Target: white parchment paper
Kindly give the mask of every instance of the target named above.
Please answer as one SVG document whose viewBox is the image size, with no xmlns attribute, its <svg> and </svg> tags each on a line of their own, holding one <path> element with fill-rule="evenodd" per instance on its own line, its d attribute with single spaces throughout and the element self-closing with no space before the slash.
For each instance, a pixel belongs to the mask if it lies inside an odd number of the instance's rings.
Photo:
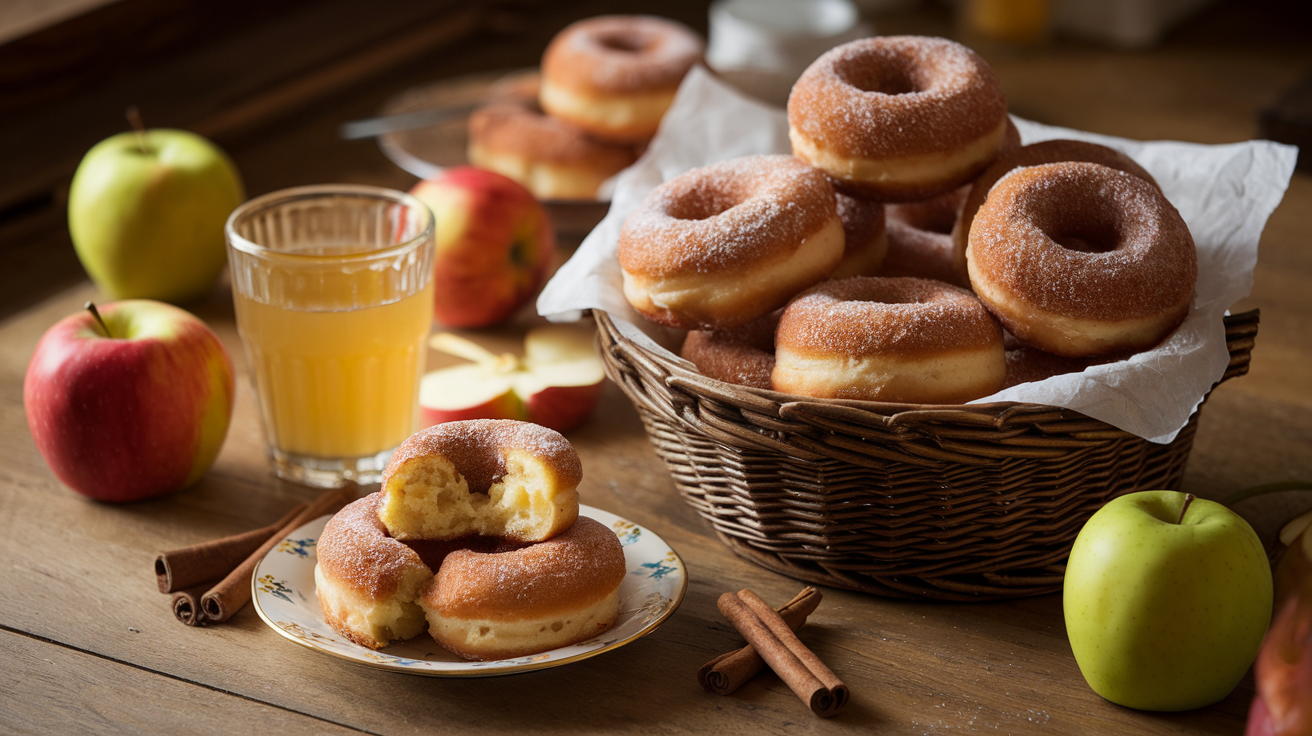
<svg viewBox="0 0 1312 736">
<path fill-rule="evenodd" d="M 1268 141 L 1207 145 L 1168 141 L 1135 141 L 1013 119 L 1025 144 L 1061 137 L 1090 141 L 1123 151 L 1151 173 L 1190 228 L 1198 250 L 1199 275 L 1191 311 L 1181 327 L 1163 344 L 1126 360 L 1009 388 L 974 402 L 1017 401 L 1070 408 L 1160 444 L 1171 441 L 1229 364 L 1222 319 L 1230 305 L 1250 293 L 1261 230 L 1286 190 L 1296 162 L 1297 148 Z M 626 337 L 671 357 L 681 335 L 648 322 L 629 306 L 621 291 L 621 275 L 616 256 L 618 234 L 625 217 L 654 187 L 686 170 L 745 155 L 790 152 L 785 111 L 749 99 L 698 66 L 686 78 L 644 157 L 617 177 L 610 212 L 546 286 L 537 303 L 539 313 L 551 318 L 568 319 L 589 308 L 606 310 Z"/>
</svg>

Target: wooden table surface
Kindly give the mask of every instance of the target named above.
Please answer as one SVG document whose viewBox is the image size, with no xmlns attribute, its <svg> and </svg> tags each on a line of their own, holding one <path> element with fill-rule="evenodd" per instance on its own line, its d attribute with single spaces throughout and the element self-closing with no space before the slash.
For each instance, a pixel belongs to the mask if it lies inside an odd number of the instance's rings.
<svg viewBox="0 0 1312 736">
<path fill-rule="evenodd" d="M 1140 713 L 1104 702 L 1086 686 L 1069 651 L 1058 595 L 1000 603 L 947 605 L 887 600 L 830 589 L 801 636 L 852 688 L 852 703 L 839 717 L 825 722 L 811 715 L 779 680 L 767 671 L 728 698 L 701 690 L 694 676 L 701 663 L 742 643 L 714 608 L 718 594 L 746 586 L 778 604 L 803 586 L 731 555 L 678 495 L 627 400 L 609 385 L 594 420 L 570 435 L 584 463 L 581 500 L 640 522 L 665 538 L 686 561 L 691 582 L 680 610 L 651 636 L 593 659 L 531 674 L 451 681 L 375 671 L 295 646 L 266 627 L 249 606 L 222 627 L 188 628 L 174 620 L 151 575 L 156 552 L 264 525 L 315 492 L 271 477 L 228 293 L 223 286 L 191 308 L 219 332 L 239 368 L 233 427 L 213 469 L 195 486 L 157 501 L 118 506 L 88 502 L 61 485 L 36 451 L 25 422 L 20 385 L 35 344 L 47 327 L 100 294 L 69 270 L 68 238 L 59 215 L 42 211 L 0 224 L 0 270 L 15 287 L 4 294 L 0 333 L 0 562 L 0 731 L 56 733 L 186 732 L 373 733 L 597 732 L 746 734 L 812 732 L 930 733 L 953 730 L 1011 733 L 1240 733 L 1253 689 L 1251 674 L 1230 697 L 1210 708 L 1179 714 Z M 1257 112 L 1312 65 L 1312 49 L 1254 33 L 1226 35 L 1238 14 L 1225 4 L 1154 50 L 1126 53 L 1077 44 L 1058 44 L 1022 55 L 991 55 L 1016 113 L 1036 120 L 1123 136 L 1221 143 L 1254 137 Z M 1251 373 L 1216 390 L 1203 415 L 1183 489 L 1216 499 L 1256 483 L 1312 478 L 1312 177 L 1298 173 L 1264 233 L 1252 296 L 1234 307 L 1263 309 Z M 289 185 L 344 180 L 406 188 L 414 182 L 368 144 L 339 142 L 336 125 L 366 115 L 400 89 L 454 73 L 524 65 L 564 20 L 553 19 L 516 36 L 455 45 L 425 56 L 398 57 L 364 82 L 347 84 L 269 125 L 226 138 L 253 195 Z M 1307 499 L 1272 497 L 1239 506 L 1266 537 Z M 880 18 L 881 30 L 944 31 L 943 19 L 932 14 Z M 509 326 L 466 334 L 496 350 L 511 347 L 530 317 Z"/>
</svg>

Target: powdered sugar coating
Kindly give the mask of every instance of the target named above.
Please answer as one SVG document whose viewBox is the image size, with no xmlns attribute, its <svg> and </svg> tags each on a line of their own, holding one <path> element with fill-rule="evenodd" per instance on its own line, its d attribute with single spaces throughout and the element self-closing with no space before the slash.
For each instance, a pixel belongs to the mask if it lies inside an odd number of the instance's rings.
<svg viewBox="0 0 1312 736">
<path fill-rule="evenodd" d="M 418 555 L 405 544 L 389 536 L 376 513 L 382 493 L 375 492 L 346 506 L 329 520 L 319 538 L 316 547 L 317 563 L 328 578 L 346 585 L 357 593 L 373 600 L 380 600 L 394 596 L 407 573 L 421 567 L 426 574 L 432 574 Z"/>
<path fill-rule="evenodd" d="M 557 34 L 545 51 L 542 61 L 542 74 L 554 84 L 587 94 L 624 94 L 675 89 L 692 66 L 703 57 L 704 45 L 700 37 L 688 27 L 674 21 L 653 16 L 600 16 L 575 22 Z"/>
<path fill-rule="evenodd" d="M 484 493 L 506 474 L 504 447 L 522 449 L 540 459 L 558 474 L 560 484 L 567 487 L 577 486 L 582 476 L 581 463 L 575 450 L 566 438 L 558 432 L 536 424 L 511 420 L 478 419 L 442 423 L 417 432 L 403 442 L 394 454 L 383 474 L 382 487 L 387 488 L 391 476 L 407 463 L 417 458 L 435 455 L 447 458 L 465 479 L 471 493 Z"/>
<path fill-rule="evenodd" d="M 953 239 L 964 252 L 970 227 L 978 210 L 995 184 L 1014 168 L 1061 162 L 1085 162 L 1096 163 L 1137 176 L 1156 186 L 1156 182 L 1151 175 L 1131 158 L 1114 149 L 1090 142 L 1062 139 L 1053 139 L 1002 152 L 996 160 L 981 173 L 970 188 L 960 212 L 959 225 L 953 231 Z"/>
<path fill-rule="evenodd" d="M 634 162 L 638 156 L 634 146 L 603 141 L 590 137 L 580 129 L 560 119 L 544 114 L 534 103 L 498 102 L 478 109 L 469 117 L 469 134 L 471 146 L 476 145 L 494 153 L 559 165 L 581 167 L 598 171 L 603 177 L 612 175 Z"/>
<path fill-rule="evenodd" d="M 993 187 L 970 228 L 969 251 L 972 272 L 1018 300 L 1054 314 L 1109 322 L 1165 315 L 1173 327 L 1187 309 L 1197 276 L 1197 258 L 1193 240 L 1182 217 L 1154 185 L 1139 177 L 1094 163 L 1068 162 L 1013 169 Z"/>
<path fill-rule="evenodd" d="M 974 295 L 963 289 L 942 282 L 919 278 L 855 277 L 821 283 L 794 298 L 785 309 L 776 332 L 776 348 L 813 356 L 847 356 L 898 355 L 917 357 L 940 352 L 1002 344 L 1002 328 Z"/>
<path fill-rule="evenodd" d="M 1006 99 L 997 76 L 983 58 L 965 46 L 946 39 L 908 36 L 889 36 L 857 40 L 831 49 L 811 64 L 792 88 L 787 107 L 789 126 L 824 149 L 852 158 L 879 159 L 943 152 L 968 144 L 998 128 L 1006 114 Z"/>
<path fill-rule="evenodd" d="M 782 312 L 776 311 L 736 328 L 710 331 L 696 330 L 689 332 L 681 349 L 681 357 L 695 364 L 704 376 L 731 383 L 763 389 L 772 389 L 771 378 L 775 363 L 774 350 L 775 330 Z"/>
<path fill-rule="evenodd" d="M 618 259 L 626 272 L 657 278 L 688 273 L 704 274 L 727 273 L 738 275 L 744 267 L 793 254 L 801 243 L 837 217 L 834 192 L 823 172 L 789 155 L 762 155 L 739 158 L 686 172 L 656 187 L 626 218 L 618 239 Z"/>
<path fill-rule="evenodd" d="M 614 532 L 589 517 L 579 517 L 570 529 L 552 539 L 509 551 L 489 553 L 461 549 L 448 555 L 424 596 L 424 605 L 443 616 L 459 618 L 502 621 L 546 617 L 593 605 L 616 589 L 622 581 L 626 571 L 623 549 Z"/>
</svg>

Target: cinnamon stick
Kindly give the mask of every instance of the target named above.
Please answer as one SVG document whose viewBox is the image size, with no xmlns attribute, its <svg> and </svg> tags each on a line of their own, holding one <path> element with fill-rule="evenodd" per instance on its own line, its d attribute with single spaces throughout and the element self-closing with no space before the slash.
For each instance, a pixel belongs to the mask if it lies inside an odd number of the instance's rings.
<svg viewBox="0 0 1312 736">
<path fill-rule="evenodd" d="M 246 558 L 243 562 L 203 595 L 200 602 L 207 623 L 212 624 L 225 622 L 251 599 L 251 578 L 254 568 L 266 553 L 297 528 L 318 517 L 335 511 L 354 498 L 354 489 L 346 488 L 326 491 L 299 513 Z"/>
<path fill-rule="evenodd" d="M 721 695 L 727 695 L 735 691 L 762 670 L 767 665 L 751 643 L 741 648 L 721 655 L 703 665 L 698 672 L 698 681 L 707 691 Z M 776 611 L 794 632 L 805 624 L 806 619 L 820 603 L 822 596 L 818 590 L 808 586 Z"/>
<path fill-rule="evenodd" d="M 183 623 L 189 626 L 201 626 L 206 623 L 200 602 L 200 594 L 204 592 L 198 586 L 194 588 L 175 592 L 171 600 L 171 608 L 176 618 Z"/>
<path fill-rule="evenodd" d="M 270 537 L 289 522 L 306 507 L 306 503 L 299 503 L 273 524 L 262 528 L 162 553 L 156 557 L 154 566 L 160 593 L 173 593 L 200 583 L 219 579 L 230 572 Z"/>
<path fill-rule="evenodd" d="M 780 616 L 752 591 L 744 589 L 735 594 L 727 592 L 718 599 L 718 607 L 722 613 L 759 653 L 762 658 L 814 713 L 822 717 L 830 717 L 837 714 L 846 704 L 849 696 L 848 689 L 823 662 L 801 642 Z"/>
</svg>

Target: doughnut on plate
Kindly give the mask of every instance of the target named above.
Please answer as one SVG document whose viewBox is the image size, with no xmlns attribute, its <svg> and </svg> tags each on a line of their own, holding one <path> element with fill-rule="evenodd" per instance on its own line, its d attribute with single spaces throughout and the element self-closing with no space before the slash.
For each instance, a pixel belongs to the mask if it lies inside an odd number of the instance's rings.
<svg viewBox="0 0 1312 736">
<path fill-rule="evenodd" d="M 383 134 L 376 139 L 382 153 L 397 166 L 420 178 L 430 178 L 445 168 L 467 164 L 468 118 L 474 108 L 489 101 L 490 96 L 501 94 L 514 98 L 517 85 L 536 84 L 537 72 L 534 68 L 475 74 L 439 81 L 405 90 L 386 102 L 378 114 L 386 116 L 429 110 L 449 110 L 451 115 L 427 126 Z M 586 236 L 607 213 L 610 204 L 608 200 L 548 200 L 543 202 L 559 234 Z"/>
<path fill-rule="evenodd" d="M 375 652 L 346 640 L 326 623 L 314 589 L 315 544 L 330 516 L 325 516 L 306 524 L 278 543 L 256 566 L 252 579 L 254 607 L 261 619 L 283 637 L 323 654 L 386 670 L 434 677 L 477 677 L 509 674 L 553 667 L 585 659 L 618 648 L 652 632 L 678 609 L 687 587 L 687 571 L 679 555 L 654 532 L 601 509 L 580 504 L 580 516 L 591 517 L 616 532 L 624 549 L 627 573 L 620 587 L 620 614 L 614 626 L 591 640 L 537 654 L 513 659 L 477 662 L 459 659 L 439 646 L 427 632 Z"/>
</svg>

